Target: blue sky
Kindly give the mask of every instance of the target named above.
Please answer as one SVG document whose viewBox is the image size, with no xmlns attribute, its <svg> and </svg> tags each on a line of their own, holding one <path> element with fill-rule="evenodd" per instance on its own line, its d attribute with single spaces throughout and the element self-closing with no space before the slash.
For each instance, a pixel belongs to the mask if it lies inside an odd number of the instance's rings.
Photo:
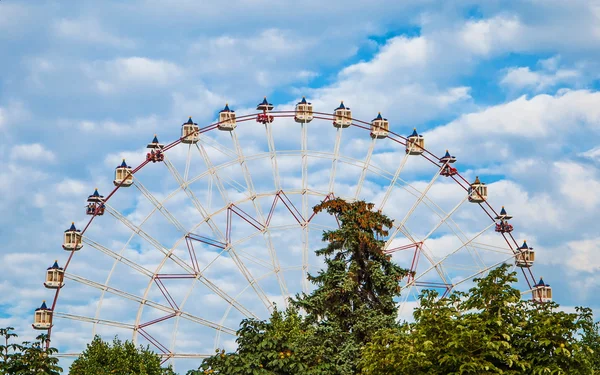
<svg viewBox="0 0 600 375">
<path fill-rule="evenodd" d="M 353 116 L 369 122 L 380 110 L 399 134 L 409 134 L 415 126 L 425 136 L 427 148 L 440 156 L 448 148 L 458 157 L 457 167 L 469 180 L 478 175 L 490 185 L 490 203 L 497 208 L 504 204 L 515 216 L 515 237 L 538 250 L 534 273 L 553 285 L 555 300 L 568 309 L 581 305 L 599 308 L 600 239 L 597 224 L 600 199 L 600 6 L 595 0 L 551 1 L 518 0 L 512 2 L 459 0 L 448 2 L 430 0 L 357 2 L 235 0 L 229 2 L 178 0 L 82 1 L 0 1 L 0 263 L 6 267 L 0 282 L 0 326 L 14 326 L 27 339 L 34 333 L 29 328 L 32 309 L 53 295 L 42 287 L 44 269 L 56 259 L 63 265 L 67 255 L 60 247 L 62 233 L 74 220 L 79 228 L 85 224 L 82 205 L 95 186 L 110 192 L 114 168 L 124 156 L 134 166 L 143 161 L 145 145 L 156 132 L 162 142 L 178 139 L 181 125 L 190 115 L 201 125 L 213 122 L 226 101 L 240 114 L 250 113 L 265 94 L 280 109 L 290 109 L 305 94 L 318 111 L 329 112 L 343 100 L 353 109 Z M 165 304 L 144 278 L 135 283 L 122 264 L 86 245 L 73 262 L 73 275 L 90 279 Z M 124 322 L 134 320 L 140 303 L 107 298 L 103 309 L 97 309 L 98 290 L 69 279 L 58 303 L 63 312 Z M 137 237 L 127 243 L 130 233 L 121 223 L 108 216 L 91 227 L 89 238 L 153 270 L 174 266 L 161 263 L 164 256 Z M 66 352 L 78 351 L 92 333 L 90 326 L 60 319 L 55 330 L 57 345 Z M 114 206 L 134 223 L 141 223 L 152 207 L 137 188 L 116 194 Z M 164 199 L 178 186 L 168 169 L 153 165 L 138 178 L 154 196 Z M 264 127 L 246 122 L 235 130 L 246 155 L 268 151 Z M 283 120 L 272 125 L 277 150 L 300 150 L 299 125 Z M 244 286 L 238 270 L 227 256 L 215 269 L 216 283 L 232 293 Z M 378 140 L 371 163 L 393 173 L 402 157 L 402 150 Z M 157 239 L 183 254 L 175 229 L 154 216 L 142 226 Z M 448 211 L 464 197 L 445 180 L 438 180 L 427 196 Z M 187 228 L 200 216 L 182 191 L 165 203 Z M 370 142 L 367 135 L 348 130 L 340 153 L 364 161 Z M 417 189 L 424 189 L 435 172 L 411 158 L 401 176 Z M 223 318 L 222 305 L 199 287 L 190 294 L 189 312 L 202 316 L 202 307 L 215 303 L 214 320 Z M 300 158 L 280 156 L 278 163 L 284 187 L 301 183 Z M 302 249 L 274 230 L 271 239 L 283 263 L 295 264 Z M 270 160 L 248 162 L 257 192 L 274 184 Z M 333 127 L 310 128 L 308 149 L 332 150 L 336 136 Z M 157 326 L 155 334 L 184 352 L 200 351 L 213 345 L 213 341 L 197 349 L 189 336 L 171 340 L 172 326 Z M 482 229 L 475 207 L 461 208 L 455 222 L 468 237 Z M 346 164 L 338 168 L 339 195 L 352 195 L 361 174 Z M 385 194 L 384 179 L 368 173 L 361 197 L 377 201 Z M 331 165 L 314 158 L 308 165 L 314 186 L 328 185 Z M 417 237 L 424 235 L 436 218 L 425 208 L 410 222 Z M 415 197 L 394 193 L 388 211 L 402 219 Z M 212 196 L 214 210 L 222 203 L 206 178 L 193 187 L 201 200 Z M 454 244 L 449 228 L 431 237 L 432 254 Z M 184 175 L 187 148 L 174 149 L 170 161 Z M 195 151 L 188 176 L 201 173 L 206 163 Z M 223 169 L 224 177 L 244 184 L 243 170 Z M 249 254 L 258 254 L 266 242 L 250 238 L 246 244 Z M 211 134 L 206 137 L 233 149 L 228 133 Z M 218 165 L 228 157 L 206 144 L 208 155 Z M 278 282 L 267 277 L 263 285 L 269 296 Z M 493 231 L 478 240 L 498 244 Z M 260 310 L 250 292 L 245 303 Z M 239 317 L 232 313 L 224 321 L 233 326 Z M 483 251 L 485 265 L 497 259 Z M 298 282 L 288 282 L 290 290 L 301 288 Z M 468 264 L 467 257 L 457 257 L 454 262 Z M 98 329 L 107 335 L 123 332 Z M 106 279 L 113 266 L 115 278 Z M 179 331 L 189 330 L 182 320 Z"/>
</svg>

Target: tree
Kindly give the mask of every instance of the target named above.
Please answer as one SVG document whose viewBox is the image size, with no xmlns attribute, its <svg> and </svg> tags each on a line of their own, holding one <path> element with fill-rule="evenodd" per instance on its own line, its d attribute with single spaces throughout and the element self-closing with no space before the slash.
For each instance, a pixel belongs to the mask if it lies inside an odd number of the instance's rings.
<svg viewBox="0 0 600 375">
<path fill-rule="evenodd" d="M 58 365 L 58 359 L 52 355 L 58 351 L 53 348 L 45 348 L 47 338 L 47 334 L 42 334 L 36 337 L 36 341 L 32 342 L 25 341 L 21 344 L 11 343 L 11 340 L 18 337 L 14 332 L 14 328 L 8 327 L 0 330 L 0 360 L 0 374 L 21 375 L 39 374 L 54 375 L 60 374 L 63 370 Z"/>
<path fill-rule="evenodd" d="M 146 347 L 137 348 L 131 341 L 122 342 L 116 337 L 112 343 L 104 342 L 100 337 L 96 336 L 81 355 L 74 361 L 70 368 L 70 375 L 111 375 L 116 374 L 139 375 L 175 375 L 171 368 L 162 368 L 160 362 L 160 358 Z"/>
<path fill-rule="evenodd" d="M 558 305 L 554 303 L 543 304 L 521 300 L 519 291 L 510 285 L 516 281 L 515 272 L 508 273 L 508 264 L 493 270 L 485 277 L 475 280 L 478 284 L 467 293 L 456 292 L 448 298 L 438 300 L 435 291 L 426 291 L 420 298 L 421 306 L 414 312 L 415 322 L 378 332 L 362 351 L 363 374 L 483 374 L 592 374 L 599 369 L 592 358 L 597 358 L 590 343 L 598 343 L 598 332 L 594 327 L 590 309 L 577 309 L 577 313 L 567 313 L 557 310 Z"/>
<path fill-rule="evenodd" d="M 399 282 L 408 272 L 391 262 L 391 258 L 383 253 L 384 239 L 392 225 L 392 220 L 379 212 L 373 211 L 374 205 L 362 201 L 350 203 L 340 199 L 334 199 L 313 207 L 315 214 L 324 211 L 337 217 L 340 224 L 339 229 L 324 232 L 323 239 L 329 245 L 315 253 L 325 258 L 325 268 L 315 276 L 309 274 L 309 281 L 316 285 L 316 289 L 310 294 L 297 295 L 291 302 L 291 307 L 284 312 L 275 311 L 268 322 L 251 319 L 242 322 L 237 338 L 238 348 L 233 354 L 222 351 L 204 361 L 198 370 L 189 372 L 190 375 L 215 373 L 222 374 L 354 374 L 358 371 L 358 361 L 361 347 L 370 340 L 373 333 L 381 329 L 395 326 L 397 307 L 394 299 L 400 293 Z M 300 309 L 304 311 L 304 317 L 297 313 Z"/>
</svg>

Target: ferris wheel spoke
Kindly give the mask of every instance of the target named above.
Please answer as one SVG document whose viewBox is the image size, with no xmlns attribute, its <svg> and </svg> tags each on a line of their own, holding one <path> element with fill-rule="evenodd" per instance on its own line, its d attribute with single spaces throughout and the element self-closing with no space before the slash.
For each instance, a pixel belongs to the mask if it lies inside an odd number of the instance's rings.
<svg viewBox="0 0 600 375">
<path fill-rule="evenodd" d="M 308 165 L 307 144 L 308 140 L 307 127 L 307 123 L 301 123 L 301 151 L 302 173 L 302 214 L 304 221 L 302 231 L 303 231 L 302 248 L 302 288 L 304 293 L 307 293 L 309 289 L 308 279 L 309 267 L 309 227 L 306 221 L 309 216 L 308 197 Z"/>
<path fill-rule="evenodd" d="M 252 199 L 253 205 L 258 216 L 258 222 L 264 226 L 264 237 L 271 259 L 275 271 L 275 275 L 287 308 L 287 300 L 286 298 L 289 294 L 283 274 L 280 271 L 281 267 L 277 255 L 276 251 L 273 246 L 270 231 L 263 214 L 261 208 L 256 199 Z M 231 131 L 231 137 L 238 155 L 238 159 L 244 173 L 249 192 L 251 197 L 256 197 L 256 193 L 250 172 L 236 133 L 235 131 Z M 269 145 L 270 151 L 274 156 L 275 152 L 274 143 Z"/>
<path fill-rule="evenodd" d="M 189 144 L 186 158 L 186 162 L 184 172 L 183 180 L 186 181 L 188 180 L 190 166 L 191 164 L 192 148 L 192 144 Z"/>
<path fill-rule="evenodd" d="M 333 193 L 334 189 L 335 180 L 339 155 L 340 146 L 341 144 L 342 129 L 341 127 L 336 130 L 336 138 L 333 157 L 329 184 L 328 193 Z"/>
<path fill-rule="evenodd" d="M 213 180 L 216 184 L 222 199 L 227 205 L 230 201 L 226 189 L 225 189 L 221 180 L 217 172 L 214 170 L 212 162 L 203 146 L 196 144 L 198 150 L 206 165 L 207 169 L 211 172 L 210 177 L 211 175 L 211 183 Z M 213 196 L 211 191 L 209 197 Z M 210 185 L 212 188 L 212 183 Z"/>
<path fill-rule="evenodd" d="M 372 138 L 370 146 L 368 150 L 366 158 L 363 164 L 362 170 L 361 173 L 357 186 L 356 192 L 354 198 L 356 200 L 357 200 L 361 192 L 367 172 L 369 168 L 370 162 L 374 149 L 376 141 L 376 139 Z"/>
<path fill-rule="evenodd" d="M 492 223 L 492 224 L 485 228 L 481 231 L 476 234 L 469 240 L 465 242 L 460 246 L 456 249 L 449 253 L 439 260 L 437 261 L 430 261 L 431 263 L 431 267 L 429 268 L 421 274 L 418 278 L 419 278 L 426 274 L 434 268 L 437 267 L 447 260 L 449 257 L 455 254 L 470 243 L 481 235 L 495 225 L 495 223 Z"/>
<path fill-rule="evenodd" d="M 515 257 L 515 254 L 512 254 L 512 255 L 502 260 L 484 268 L 458 281 L 457 281 L 452 284 L 452 288 L 456 288 L 455 287 L 473 279 L 474 278 L 483 274 L 494 268 L 495 268 L 509 261 Z"/>
<path fill-rule="evenodd" d="M 217 323 L 201 318 L 187 312 L 184 312 L 173 308 L 141 297 L 104 284 L 98 283 L 76 275 L 66 273 L 65 278 L 91 287 L 100 290 L 105 291 L 113 295 L 117 296 L 142 304 L 169 314 L 175 314 L 182 317 L 184 319 L 218 330 L 231 334 L 235 334 L 235 330 Z M 97 321 L 97 317 L 92 319 Z"/>
<path fill-rule="evenodd" d="M 281 190 L 281 185 L 277 160 L 274 141 L 272 131 L 272 123 L 268 122 L 264 124 L 267 136 L 267 140 L 270 156 L 272 166 L 272 170 L 275 188 L 277 191 Z"/>
<path fill-rule="evenodd" d="M 117 261 L 122 263 L 136 271 L 151 278 L 153 274 L 153 272 L 141 266 L 135 262 L 127 258 L 122 255 L 115 252 L 86 237 L 83 237 L 82 242 L 109 256 Z"/>
<path fill-rule="evenodd" d="M 53 312 L 53 317 L 61 318 L 71 320 L 75 320 L 83 322 L 91 323 L 120 328 L 128 329 L 134 331 L 134 325 L 108 320 L 99 319 L 82 316 L 72 314 L 64 313 L 58 312 Z"/>
<path fill-rule="evenodd" d="M 179 232 L 187 233 L 186 229 L 183 226 L 168 210 L 163 204 L 159 202 L 159 200 L 155 197 L 153 195 L 138 179 L 133 183 L 136 187 L 151 203 Z"/>
<path fill-rule="evenodd" d="M 468 196 L 464 195 L 466 196 L 450 211 L 446 214 L 434 228 L 430 230 L 430 232 L 420 241 L 424 242 L 450 218 L 458 209 L 462 204 L 467 201 L 468 197 Z"/>
<path fill-rule="evenodd" d="M 395 172 L 394 176 L 392 179 L 380 204 L 379 209 L 381 211 L 387 202 L 387 201 L 391 195 L 399 177 L 401 172 L 406 164 L 407 161 L 410 155 L 406 153 Z"/>
<path fill-rule="evenodd" d="M 106 203 L 106 211 L 114 217 L 121 222 L 133 232 L 137 234 L 147 242 L 155 248 L 165 256 L 171 258 L 175 264 L 179 265 L 183 269 L 190 274 L 194 274 L 195 273 L 192 267 L 185 261 L 180 258 L 174 254 L 162 245 L 159 241 L 155 239 L 140 227 L 134 224 L 118 211 Z"/>
</svg>

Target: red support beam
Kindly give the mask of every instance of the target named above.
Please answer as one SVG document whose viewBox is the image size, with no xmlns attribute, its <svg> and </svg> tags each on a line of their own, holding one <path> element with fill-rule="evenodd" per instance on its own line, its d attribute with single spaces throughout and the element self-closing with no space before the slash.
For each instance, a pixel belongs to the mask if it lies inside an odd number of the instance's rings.
<svg viewBox="0 0 600 375">
<path fill-rule="evenodd" d="M 266 221 L 266 226 L 268 227 L 272 218 L 278 201 L 280 201 L 283 203 L 294 218 L 300 225 L 304 224 L 305 220 L 299 211 L 291 201 L 287 195 L 281 190 L 275 195 L 274 199 Z"/>
<path fill-rule="evenodd" d="M 168 348 L 167 348 L 163 345 L 157 340 L 148 333 L 146 332 L 141 328 L 137 330 L 140 334 L 142 336 L 148 341 L 152 344 L 158 349 L 165 354 L 170 354 L 170 352 Z"/>
<path fill-rule="evenodd" d="M 179 308 L 172 296 L 170 294 L 165 286 L 161 280 L 157 278 L 154 279 L 156 280 L 154 280 L 158 287 L 161 292 L 171 307 L 172 308 L 176 310 L 179 310 Z"/>
<path fill-rule="evenodd" d="M 140 330 L 151 325 L 156 324 L 174 317 L 178 314 L 174 313 L 173 313 L 160 318 L 158 318 L 153 320 L 139 325 L 137 328 Z"/>
</svg>

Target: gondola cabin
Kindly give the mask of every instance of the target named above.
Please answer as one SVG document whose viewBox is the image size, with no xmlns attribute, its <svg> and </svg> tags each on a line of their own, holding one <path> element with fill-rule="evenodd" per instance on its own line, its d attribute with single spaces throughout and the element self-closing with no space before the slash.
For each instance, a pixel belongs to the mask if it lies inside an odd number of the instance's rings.
<svg viewBox="0 0 600 375">
<path fill-rule="evenodd" d="M 372 120 L 371 127 L 371 137 L 378 139 L 387 138 L 389 131 L 389 124 L 388 120 L 382 117 L 380 112 L 377 117 Z"/>
<path fill-rule="evenodd" d="M 44 284 L 45 287 L 49 289 L 58 289 L 64 286 L 64 269 L 60 267 L 56 260 L 53 265 L 47 269 L 46 278 Z"/>
<path fill-rule="evenodd" d="M 233 131 L 236 127 L 236 118 L 235 111 L 231 110 L 227 103 L 222 111 L 219 112 L 219 122 L 217 128 L 222 131 Z"/>
<path fill-rule="evenodd" d="M 302 100 L 296 104 L 295 111 L 295 116 L 294 118 L 296 122 L 301 123 L 307 123 L 313 120 L 313 107 L 311 103 L 306 101 L 305 97 L 302 97 Z"/>
<path fill-rule="evenodd" d="M 274 119 L 273 115 L 266 113 L 270 111 L 274 108 L 273 104 L 269 103 L 266 97 L 264 97 L 263 101 L 257 105 L 256 109 L 263 112 L 258 114 L 256 120 L 258 122 L 264 124 L 272 123 Z"/>
<path fill-rule="evenodd" d="M 49 330 L 52 326 L 52 310 L 47 307 L 47 306 L 44 300 L 42 304 L 38 309 L 35 310 L 33 328 L 37 330 Z"/>
<path fill-rule="evenodd" d="M 340 105 L 334 111 L 334 118 L 333 123 L 334 127 L 339 128 L 345 128 L 349 127 L 352 123 L 352 114 L 350 108 L 345 106 L 342 100 Z"/>
<path fill-rule="evenodd" d="M 540 278 L 539 282 L 533 286 L 532 293 L 532 299 L 537 302 L 552 302 L 552 290 L 549 284 L 544 283 L 543 279 Z"/>
<path fill-rule="evenodd" d="M 64 250 L 69 251 L 75 251 L 80 250 L 83 246 L 81 231 L 76 229 L 74 223 L 72 223 L 71 227 L 64 231 L 64 240 L 62 246 Z"/>
<path fill-rule="evenodd" d="M 112 183 L 116 186 L 126 187 L 130 187 L 133 183 L 133 179 L 132 168 L 126 164 L 125 160 L 124 158 L 121 164 L 115 168 L 115 178 Z"/>
<path fill-rule="evenodd" d="M 164 145 L 159 142 L 157 138 L 156 133 L 153 138 L 152 142 L 147 145 L 147 147 L 151 151 L 147 153 L 146 158 L 149 161 L 154 162 L 152 163 L 160 162 L 164 161 L 164 157 L 163 150 Z"/>
<path fill-rule="evenodd" d="M 526 241 L 524 241 L 521 247 L 517 248 L 517 253 L 515 259 L 515 264 L 517 267 L 521 267 L 525 268 L 530 267 L 533 265 L 535 258 L 535 253 L 532 248 L 527 245 Z"/>
<path fill-rule="evenodd" d="M 483 183 L 482 183 L 477 176 L 475 180 L 471 185 L 468 191 L 468 198 L 469 202 L 476 203 L 480 203 L 484 202 L 487 198 L 487 186 Z"/>
<path fill-rule="evenodd" d="M 181 143 L 188 144 L 196 144 L 199 140 L 199 125 L 193 122 L 191 117 L 189 117 L 188 121 L 182 124 L 182 130 Z"/>
<path fill-rule="evenodd" d="M 439 159 L 441 163 L 443 163 L 442 167 L 441 168 L 440 175 L 447 177 L 449 177 L 457 174 L 458 173 L 457 169 L 450 166 L 450 164 L 456 162 L 456 157 L 451 155 L 447 149 L 445 155 L 441 158 Z"/>
<path fill-rule="evenodd" d="M 419 155 L 423 153 L 425 144 L 423 136 L 418 134 L 415 127 L 412 134 L 407 137 L 406 146 L 406 153 L 410 155 Z"/>
<path fill-rule="evenodd" d="M 495 231 L 499 233 L 509 233 L 513 231 L 513 227 L 512 225 L 508 223 L 508 220 L 512 219 L 512 216 L 507 214 L 507 213 L 503 205 L 502 208 L 500 212 L 495 218 L 495 219 L 500 221 L 495 225 Z"/>
<path fill-rule="evenodd" d="M 93 194 L 88 197 L 87 201 L 88 203 L 86 207 L 86 214 L 93 216 L 100 216 L 104 214 L 105 209 L 104 200 L 104 196 L 100 195 L 97 188 L 96 188 Z"/>
</svg>

